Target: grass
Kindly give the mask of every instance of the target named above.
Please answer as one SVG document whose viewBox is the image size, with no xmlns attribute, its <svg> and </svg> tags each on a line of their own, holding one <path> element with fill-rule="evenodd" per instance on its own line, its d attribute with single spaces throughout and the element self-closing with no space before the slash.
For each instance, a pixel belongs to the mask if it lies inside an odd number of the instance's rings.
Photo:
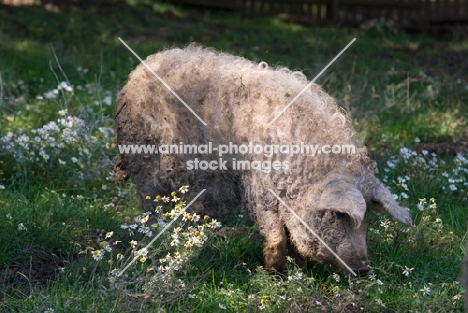
<svg viewBox="0 0 468 313">
<path fill-rule="evenodd" d="M 312 311 L 361 312 L 435 312 L 462 311 L 463 288 L 458 283 L 462 258 L 465 254 L 467 179 L 468 164 L 463 158 L 410 154 L 416 142 L 449 142 L 461 136 L 466 128 L 468 76 L 466 60 L 468 50 L 466 40 L 444 41 L 420 34 L 416 35 L 377 29 L 308 28 L 267 17 L 245 18 L 235 13 L 201 10 L 152 1 L 127 1 L 115 6 L 92 7 L 87 11 L 77 8 L 61 8 L 57 13 L 40 6 L 10 8 L 0 11 L 0 70 L 2 98 L 0 104 L 0 181 L 0 269 L 18 266 L 18 256 L 35 243 L 53 252 L 64 260 L 65 268 L 54 280 L 38 283 L 24 281 L 0 286 L 0 311 L 7 312 L 114 312 L 150 311 L 155 312 L 308 312 Z M 120 36 L 142 57 L 172 46 L 182 46 L 194 41 L 255 60 L 302 70 L 311 80 L 353 37 L 358 39 L 317 81 L 347 110 L 361 138 L 370 149 L 379 166 L 379 176 L 412 212 L 415 227 L 408 229 L 375 212 L 369 214 L 368 246 L 373 272 L 363 277 L 349 278 L 324 265 L 309 261 L 309 271 L 302 272 L 290 262 L 285 277 L 267 274 L 262 268 L 262 244 L 257 229 L 244 218 L 234 217 L 227 224 L 233 231 L 225 236 L 216 236 L 207 231 L 208 241 L 194 251 L 177 270 L 173 270 L 166 283 L 151 287 L 147 284 L 152 277 L 147 270 L 151 265 L 160 266 L 160 260 L 170 248 L 170 238 L 162 238 L 145 263 L 134 267 L 116 284 L 109 283 L 109 271 L 117 264 L 115 252 L 132 253 L 128 243 L 139 235 L 140 247 L 150 239 L 139 234 L 133 237 L 122 227 L 140 213 L 132 184 L 115 184 L 112 179 L 112 159 L 116 154 L 112 115 L 116 94 L 138 61 L 117 41 Z M 91 256 L 93 251 L 102 250 L 106 234 L 112 231 L 114 239 L 123 241 L 97 263 Z M 148 289 L 146 293 L 136 292 L 143 286 Z"/>
</svg>

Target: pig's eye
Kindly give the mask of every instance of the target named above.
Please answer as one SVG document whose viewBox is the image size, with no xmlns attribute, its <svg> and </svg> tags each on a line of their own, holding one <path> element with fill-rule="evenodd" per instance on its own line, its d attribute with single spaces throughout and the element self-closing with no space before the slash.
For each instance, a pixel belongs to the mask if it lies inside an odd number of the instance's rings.
<svg viewBox="0 0 468 313">
<path fill-rule="evenodd" d="M 348 214 L 339 212 L 335 212 L 336 220 L 337 218 L 337 223 L 340 224 L 345 227 L 352 227 L 352 222 L 350 217 Z"/>
<path fill-rule="evenodd" d="M 348 214 L 340 212 L 335 212 L 336 217 L 340 219 L 342 218 L 346 218 L 344 217 L 348 216 Z"/>
</svg>

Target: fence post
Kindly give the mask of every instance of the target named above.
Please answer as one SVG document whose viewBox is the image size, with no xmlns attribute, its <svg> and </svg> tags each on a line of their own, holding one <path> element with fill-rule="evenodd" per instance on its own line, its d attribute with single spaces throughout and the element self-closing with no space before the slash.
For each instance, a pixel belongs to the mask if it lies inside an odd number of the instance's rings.
<svg viewBox="0 0 468 313">
<path fill-rule="evenodd" d="M 328 2 L 327 11 L 327 20 L 331 21 L 335 24 L 338 24 L 339 20 L 339 0 L 332 0 Z"/>
</svg>

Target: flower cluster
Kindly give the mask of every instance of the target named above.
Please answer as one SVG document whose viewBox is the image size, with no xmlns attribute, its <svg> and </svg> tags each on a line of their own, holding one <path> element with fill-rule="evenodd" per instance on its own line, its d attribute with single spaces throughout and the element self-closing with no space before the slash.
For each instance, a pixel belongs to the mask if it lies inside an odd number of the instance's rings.
<svg viewBox="0 0 468 313">
<path fill-rule="evenodd" d="M 383 170 L 387 173 L 394 171 L 397 167 L 420 168 L 423 172 L 427 172 L 432 179 L 442 179 L 441 184 L 443 190 L 458 191 L 468 189 L 468 160 L 463 154 L 458 154 L 453 160 L 455 166 L 449 170 L 444 170 L 447 165 L 445 161 L 439 159 L 435 153 L 430 153 L 423 149 L 420 154 L 406 147 L 402 147 L 399 151 L 399 155 L 389 157 Z M 395 198 L 405 199 L 409 199 L 408 192 L 409 192 L 408 183 L 411 179 L 409 175 L 398 176 L 396 181 L 392 181 L 401 192 L 400 195 L 396 195 Z M 389 183 L 388 173 L 382 179 L 385 183 Z"/>
<path fill-rule="evenodd" d="M 63 81 L 58 84 L 57 88 L 51 90 L 46 92 L 42 95 L 40 95 L 36 96 L 36 99 L 41 100 L 45 98 L 46 99 L 54 99 L 58 98 L 60 92 L 67 92 L 73 94 L 73 87 L 67 82 Z"/>
<path fill-rule="evenodd" d="M 101 169 L 110 164 L 110 157 L 103 158 L 103 148 L 110 149 L 113 138 L 113 129 L 108 127 L 98 127 L 93 135 L 91 135 L 91 126 L 84 120 L 78 117 L 70 115 L 67 110 L 60 110 L 58 119 L 47 123 L 41 127 L 25 131 L 19 130 L 15 133 L 10 131 L 0 137 L 0 151 L 15 164 L 11 167 L 29 169 L 31 173 L 43 174 L 60 173 L 57 168 L 69 171 L 72 170 L 74 174 L 73 180 L 101 177 L 103 173 Z"/>
<path fill-rule="evenodd" d="M 443 226 L 443 221 L 439 216 L 437 212 L 437 204 L 435 198 L 430 198 L 428 202 L 425 198 L 421 198 L 423 199 L 419 199 L 419 203 L 417 205 L 418 210 L 422 212 L 422 222 L 434 230 L 436 230 L 438 234 L 442 234 Z"/>
<path fill-rule="evenodd" d="M 378 238 L 382 239 L 384 242 L 389 243 L 393 242 L 393 241 L 396 236 L 398 231 L 395 227 L 395 226 L 399 224 L 395 221 L 391 220 L 384 216 L 381 216 L 379 226 L 382 228 L 378 228 L 376 229 L 371 227 L 369 228 L 369 232 Z"/>
<path fill-rule="evenodd" d="M 141 275 L 146 277 L 144 281 L 139 276 L 141 291 L 148 293 L 159 293 L 164 292 L 163 286 L 169 284 L 175 288 L 184 288 L 185 284 L 180 280 L 175 278 L 175 273 L 194 256 L 207 241 L 209 231 L 222 226 L 219 222 L 206 216 L 202 219 L 198 214 L 186 212 L 186 205 L 176 192 L 172 192 L 170 197 L 164 196 L 156 196 L 153 200 L 149 195 L 146 199 L 155 203 L 155 210 L 140 214 L 132 219 L 128 218 L 125 224 L 121 225 L 121 229 L 128 231 L 128 235 L 135 238 L 128 242 L 131 248 L 127 259 L 122 251 L 114 256 L 113 252 L 115 248 L 121 241 L 109 241 L 114 236 L 114 232 L 107 232 L 104 239 L 98 243 L 99 248 L 88 248 L 91 252 L 91 256 L 97 261 L 102 260 L 110 252 L 110 263 L 118 266 L 110 271 L 111 275 L 109 280 L 115 287 L 123 282 L 117 278 L 127 270 L 125 266 L 130 262 L 143 265 L 147 269 Z M 188 186 L 182 186 L 179 190 L 182 194 L 188 191 Z M 158 243 L 153 245 L 153 239 L 161 239 Z"/>
<path fill-rule="evenodd" d="M 455 161 L 456 167 L 450 172 L 442 172 L 442 176 L 446 178 L 449 185 L 448 188 L 452 191 L 456 191 L 460 189 L 466 189 L 468 186 L 467 175 L 468 177 L 468 159 L 460 154 L 455 157 Z M 443 188 L 445 189 L 445 185 Z"/>
</svg>

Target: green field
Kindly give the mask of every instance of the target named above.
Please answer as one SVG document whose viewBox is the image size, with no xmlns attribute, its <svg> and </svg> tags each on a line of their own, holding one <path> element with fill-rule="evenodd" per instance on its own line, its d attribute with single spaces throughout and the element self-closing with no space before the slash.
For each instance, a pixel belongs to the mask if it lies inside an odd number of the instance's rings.
<svg viewBox="0 0 468 313">
<path fill-rule="evenodd" d="M 246 17 L 230 12 L 208 11 L 153 1 L 128 1 L 116 5 L 90 6 L 85 9 L 47 6 L 17 7 L 0 6 L 0 275 L 0 312 L 396 312 L 462 312 L 464 288 L 459 283 L 467 229 L 468 161 L 462 154 L 456 155 L 468 138 L 468 41 L 455 32 L 448 38 L 394 31 L 379 24 L 369 29 L 312 28 L 286 23 L 275 17 Z M 373 212 L 369 214 L 368 246 L 372 272 L 362 277 L 348 277 L 332 268 L 310 261 L 308 270 L 303 272 L 291 262 L 285 275 L 272 275 L 263 270 L 262 242 L 257 229 L 246 216 L 232 216 L 222 229 L 210 218 L 182 215 L 147 251 L 143 248 L 180 210 L 182 191 L 155 202 L 159 209 L 150 216 L 142 214 L 131 181 L 115 183 L 113 175 L 113 159 L 117 153 L 112 115 L 117 94 L 139 62 L 118 40 L 119 36 L 143 58 L 166 48 L 182 47 L 195 42 L 256 61 L 303 71 L 310 80 L 353 38 L 358 39 L 317 81 L 349 114 L 355 128 L 378 164 L 378 177 L 391 189 L 401 204 L 411 209 L 414 227 L 398 225 L 388 216 Z M 132 258 L 136 261 L 120 276 L 116 275 Z"/>
</svg>

